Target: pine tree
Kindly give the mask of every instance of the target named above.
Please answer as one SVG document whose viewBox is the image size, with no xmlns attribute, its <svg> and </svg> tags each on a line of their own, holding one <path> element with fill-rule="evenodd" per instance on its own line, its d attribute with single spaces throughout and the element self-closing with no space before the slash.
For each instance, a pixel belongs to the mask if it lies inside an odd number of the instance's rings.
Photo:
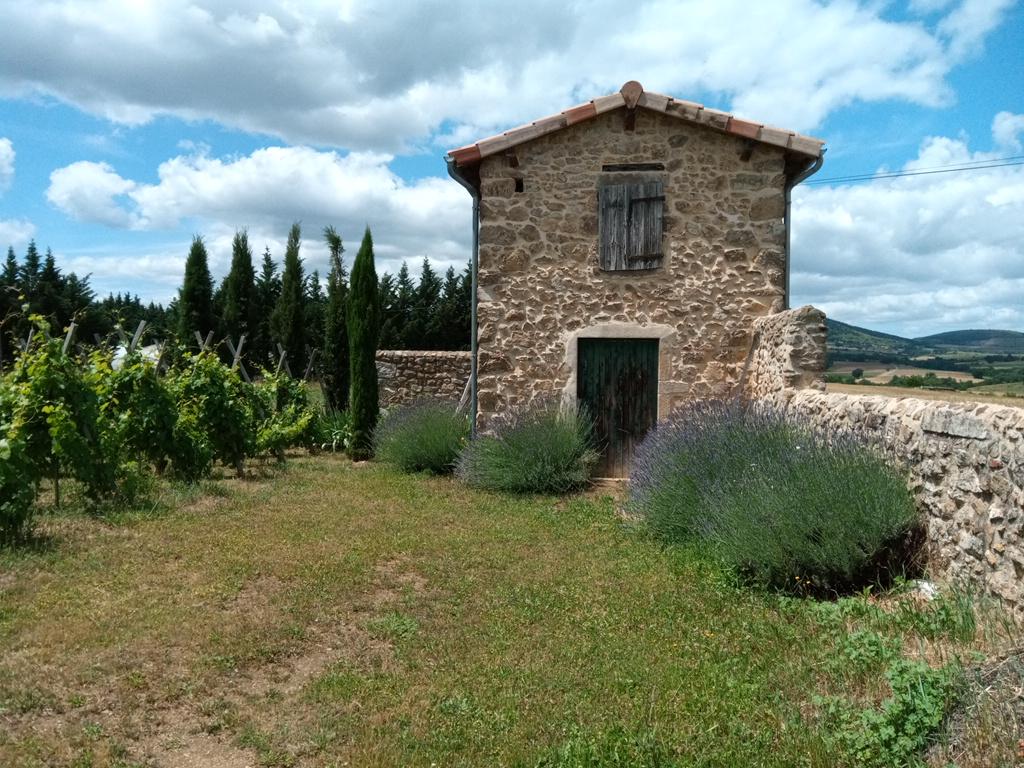
<svg viewBox="0 0 1024 768">
<path fill-rule="evenodd" d="M 198 331 L 204 337 L 211 330 L 215 330 L 215 319 L 213 315 L 213 282 L 209 271 L 207 252 L 201 236 L 195 235 L 186 262 L 183 284 L 178 297 L 176 334 L 180 343 L 187 345 L 194 345 L 194 332 Z"/>
<path fill-rule="evenodd" d="M 314 269 L 307 279 L 304 294 L 305 301 L 304 305 L 306 336 L 310 346 L 322 345 L 326 310 L 326 299 L 318 270 Z"/>
<path fill-rule="evenodd" d="M 416 289 L 410 277 L 407 264 L 403 261 L 397 277 L 395 288 L 395 300 L 393 305 L 392 320 L 397 341 L 393 349 L 415 349 L 415 330 L 412 325 Z"/>
<path fill-rule="evenodd" d="M 281 286 L 281 293 L 274 310 L 272 320 L 273 341 L 283 345 L 287 354 L 287 359 L 292 375 L 302 376 L 306 360 L 306 335 L 304 305 L 305 284 L 301 259 L 299 254 L 301 242 L 301 227 L 297 222 L 292 225 L 287 242 Z"/>
<path fill-rule="evenodd" d="M 246 347 L 253 342 L 258 322 L 258 302 L 256 294 L 255 274 L 253 266 L 252 252 L 248 240 L 247 233 L 243 230 L 235 233 L 232 246 L 232 260 L 230 269 L 224 283 L 222 316 L 224 334 L 230 337 L 236 345 L 243 334 L 247 336 Z"/>
<path fill-rule="evenodd" d="M 13 247 L 9 245 L 2 273 L 0 276 L 0 282 L 6 287 L 16 287 L 19 273 L 18 261 Z"/>
<path fill-rule="evenodd" d="M 62 313 L 61 327 L 66 327 L 73 319 L 77 325 L 76 338 L 90 341 L 97 335 L 102 336 L 109 332 L 104 321 L 100 307 L 95 301 L 95 294 L 90 285 L 88 275 L 81 279 L 73 272 L 64 275 L 61 282 L 60 303 Z"/>
<path fill-rule="evenodd" d="M 379 349 L 389 350 L 400 349 L 400 342 L 394 318 L 396 297 L 395 278 L 389 273 L 385 272 L 379 279 L 378 297 L 378 303 L 381 319 L 381 324 L 378 341 Z"/>
<path fill-rule="evenodd" d="M 37 286 L 41 270 L 41 259 L 36 245 L 34 239 L 29 242 L 25 259 L 19 271 L 19 289 L 26 299 L 31 302 Z"/>
<path fill-rule="evenodd" d="M 59 333 L 70 319 L 62 306 L 62 278 L 51 249 L 47 248 L 43 267 L 39 273 L 31 299 L 32 312 L 42 315 L 50 324 L 52 330 Z"/>
<path fill-rule="evenodd" d="M 349 355 L 346 313 L 348 288 L 346 271 L 342 259 L 343 249 L 342 240 L 333 227 L 327 226 L 323 233 L 329 249 L 330 272 L 328 276 L 323 353 L 323 390 L 328 405 L 337 410 L 343 410 L 348 407 L 349 391 Z"/>
<path fill-rule="evenodd" d="M 358 460 L 369 458 L 372 453 L 372 438 L 379 412 L 376 355 L 379 321 L 379 297 L 371 234 L 368 227 L 352 268 L 347 312 L 350 358 L 350 424 L 352 437 L 349 451 L 352 458 Z"/>
<path fill-rule="evenodd" d="M 6 366 L 11 360 L 11 356 L 15 347 L 14 343 L 20 305 L 18 286 L 18 262 L 13 247 L 9 247 L 3 269 L 0 275 L 0 368 Z"/>
<path fill-rule="evenodd" d="M 428 350 L 437 349 L 439 342 L 431 333 L 433 322 L 437 312 L 441 289 L 441 282 L 436 273 L 431 266 L 428 258 L 424 258 L 419 282 L 414 293 L 411 326 L 411 337 L 408 341 L 407 348 Z"/>
<path fill-rule="evenodd" d="M 456 350 L 468 349 L 469 341 L 468 328 L 462 321 L 462 298 L 463 290 L 461 277 L 457 276 L 453 268 L 449 267 L 446 273 L 439 300 L 427 335 L 434 340 L 437 349 Z"/>
<path fill-rule="evenodd" d="M 281 281 L 268 246 L 265 248 L 262 259 L 261 271 L 256 283 L 256 291 L 258 310 L 256 332 L 252 343 L 248 345 L 251 353 L 250 357 L 263 366 L 269 365 L 273 357 L 271 318 L 281 291 Z"/>
</svg>

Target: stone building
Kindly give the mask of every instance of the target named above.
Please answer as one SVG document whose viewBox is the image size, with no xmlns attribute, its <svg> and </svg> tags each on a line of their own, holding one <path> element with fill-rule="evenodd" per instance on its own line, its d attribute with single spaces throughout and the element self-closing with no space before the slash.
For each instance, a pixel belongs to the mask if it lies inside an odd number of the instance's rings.
<svg viewBox="0 0 1024 768">
<path fill-rule="evenodd" d="M 726 395 L 738 386 L 752 345 L 754 321 L 788 307 L 789 190 L 821 166 L 824 144 L 819 140 L 751 122 L 694 103 L 648 92 L 631 80 L 618 92 L 448 153 L 449 172 L 474 195 L 475 365 L 471 378 L 478 425 L 485 427 L 495 416 L 543 399 L 583 403 L 592 413 L 604 454 L 600 475 L 624 475 L 635 443 L 653 423 L 689 398 Z"/>
</svg>

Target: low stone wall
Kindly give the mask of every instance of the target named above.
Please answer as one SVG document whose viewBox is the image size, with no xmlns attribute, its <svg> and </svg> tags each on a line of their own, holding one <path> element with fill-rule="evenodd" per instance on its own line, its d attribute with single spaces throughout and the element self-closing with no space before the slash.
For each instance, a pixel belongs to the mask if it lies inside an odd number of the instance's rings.
<svg viewBox="0 0 1024 768">
<path fill-rule="evenodd" d="M 470 375 L 471 365 L 471 356 L 469 352 L 389 350 L 380 350 L 376 356 L 379 384 L 379 399 L 382 407 L 408 404 L 425 399 L 458 402 L 463 395 Z"/>
<path fill-rule="evenodd" d="M 823 375 L 826 365 L 826 350 L 827 332 L 824 313 L 810 305 L 798 309 L 783 311 L 754 321 L 753 339 L 741 380 L 740 388 L 748 398 L 759 399 L 786 400 L 799 390 L 806 388 L 825 390 Z"/>
<path fill-rule="evenodd" d="M 1024 521 L 1024 408 L 986 404 L 959 404 L 871 395 L 851 395 L 802 389 L 789 399 L 788 407 L 823 427 L 857 432 L 896 456 L 909 470 L 911 489 L 926 523 L 930 568 L 953 581 L 968 581 L 1002 598 L 1024 614 L 1024 541 L 1021 534 Z"/>
<path fill-rule="evenodd" d="M 910 486 L 926 526 L 930 568 L 954 582 L 968 582 L 1002 598 L 1024 615 L 1024 408 L 978 403 L 950 403 L 921 399 L 825 392 L 826 332 L 823 313 L 809 306 L 758 319 L 743 382 L 743 390 L 748 397 L 776 402 L 826 430 L 843 430 L 862 435 L 906 466 L 910 479 Z"/>
</svg>

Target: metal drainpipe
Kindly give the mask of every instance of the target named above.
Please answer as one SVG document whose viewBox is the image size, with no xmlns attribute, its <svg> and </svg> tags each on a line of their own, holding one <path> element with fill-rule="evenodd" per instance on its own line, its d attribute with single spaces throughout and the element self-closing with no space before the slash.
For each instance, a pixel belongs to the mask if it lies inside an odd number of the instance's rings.
<svg viewBox="0 0 1024 768">
<path fill-rule="evenodd" d="M 471 436 L 475 437 L 477 429 L 477 372 L 478 368 L 477 329 L 477 300 L 479 232 L 480 193 L 472 183 L 462 176 L 452 158 L 446 158 L 448 174 L 469 192 L 473 200 L 472 215 L 471 287 L 471 359 L 470 392 Z"/>
<path fill-rule="evenodd" d="M 817 157 L 813 163 L 787 182 L 785 189 L 785 284 L 784 309 L 790 309 L 791 250 L 791 193 L 793 188 L 814 174 L 822 167 L 825 149 L 822 154 Z"/>
</svg>

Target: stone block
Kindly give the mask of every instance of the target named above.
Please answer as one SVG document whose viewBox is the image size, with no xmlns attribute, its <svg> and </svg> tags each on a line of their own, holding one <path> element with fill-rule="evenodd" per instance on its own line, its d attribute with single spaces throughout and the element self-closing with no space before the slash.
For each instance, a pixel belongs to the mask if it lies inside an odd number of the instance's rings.
<svg viewBox="0 0 1024 768">
<path fill-rule="evenodd" d="M 987 439 L 988 431 L 981 421 L 969 414 L 954 409 L 933 409 L 927 411 L 921 422 L 921 427 L 924 431 L 942 435 L 972 439 Z"/>
</svg>

